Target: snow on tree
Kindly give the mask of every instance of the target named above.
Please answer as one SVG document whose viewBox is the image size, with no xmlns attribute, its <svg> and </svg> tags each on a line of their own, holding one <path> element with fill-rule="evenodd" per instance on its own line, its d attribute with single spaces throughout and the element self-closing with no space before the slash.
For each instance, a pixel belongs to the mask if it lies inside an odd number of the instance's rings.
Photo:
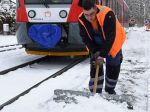
<svg viewBox="0 0 150 112">
<path fill-rule="evenodd" d="M 16 21 L 15 23 L 16 19 L 15 21 L 16 17 L 16 6 L 15 2 L 14 2 L 10 0 L 0 0 L 0 33 L 2 33 L 3 29 L 3 24 L 5 23 L 9 24 L 10 28 L 10 33 L 16 32 L 15 31 L 16 27 L 15 29 L 16 24 L 15 26 Z"/>
<path fill-rule="evenodd" d="M 126 1 L 128 5 L 130 10 L 130 14 L 128 15 L 130 15 L 130 19 L 135 19 L 136 20 L 138 24 L 143 24 L 143 20 L 146 18 L 150 19 L 150 0 L 124 0 Z"/>
</svg>

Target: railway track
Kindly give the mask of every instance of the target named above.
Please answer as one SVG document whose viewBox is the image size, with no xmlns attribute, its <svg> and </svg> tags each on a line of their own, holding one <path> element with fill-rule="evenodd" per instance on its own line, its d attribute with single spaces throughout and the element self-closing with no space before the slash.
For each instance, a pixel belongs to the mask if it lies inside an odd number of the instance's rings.
<svg viewBox="0 0 150 112">
<path fill-rule="evenodd" d="M 13 71 L 20 68 L 30 65 L 43 60 L 47 58 L 47 56 L 45 57 L 43 57 L 32 61 L 21 64 L 7 69 L 0 71 L 0 75 L 4 75 L 9 72 Z"/>
<path fill-rule="evenodd" d="M 26 95 L 27 94 L 33 89 L 37 87 L 41 84 L 52 78 L 54 78 L 60 75 L 73 67 L 79 63 L 85 60 L 87 58 L 83 57 L 85 58 L 79 58 L 75 60 L 74 61 L 63 68 L 55 73 L 49 76 L 43 80 L 37 83 L 31 87 L 27 89 L 21 93 L 12 98 L 4 103 L 0 105 L 0 110 L 1 110 L 6 106 L 13 103 L 14 102 L 22 96 Z"/>
<path fill-rule="evenodd" d="M 3 48 L 13 46 L 19 46 L 21 44 L 12 44 L 10 45 L 0 46 L 0 48 Z"/>
<path fill-rule="evenodd" d="M 22 49 L 23 47 L 21 45 L 17 44 L 14 44 L 10 45 L 0 46 L 0 52 L 12 51 L 13 50 Z M 13 47 L 13 48 L 12 49 L 12 47 Z"/>
<path fill-rule="evenodd" d="M 13 50 L 22 49 L 24 47 L 17 47 L 19 48 L 15 47 L 17 48 L 12 48 L 1 50 L 0 51 L 1 52 L 12 51 Z"/>
</svg>

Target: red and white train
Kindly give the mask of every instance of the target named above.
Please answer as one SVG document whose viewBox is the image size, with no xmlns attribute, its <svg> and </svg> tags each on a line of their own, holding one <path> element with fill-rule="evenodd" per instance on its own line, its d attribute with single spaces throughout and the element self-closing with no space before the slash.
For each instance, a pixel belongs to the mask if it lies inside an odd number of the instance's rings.
<svg viewBox="0 0 150 112">
<path fill-rule="evenodd" d="M 88 52 L 85 45 L 83 43 L 79 34 L 78 22 L 78 15 L 81 13 L 82 9 L 78 5 L 79 0 L 17 0 L 17 37 L 18 43 L 23 45 L 25 48 L 27 53 L 30 54 L 39 55 L 60 56 L 71 56 L 84 55 L 88 55 Z M 128 15 L 126 15 L 128 11 L 128 7 L 124 0 L 96 0 L 96 3 L 106 5 L 112 8 L 122 24 L 122 25 L 126 25 L 128 21 Z"/>
</svg>

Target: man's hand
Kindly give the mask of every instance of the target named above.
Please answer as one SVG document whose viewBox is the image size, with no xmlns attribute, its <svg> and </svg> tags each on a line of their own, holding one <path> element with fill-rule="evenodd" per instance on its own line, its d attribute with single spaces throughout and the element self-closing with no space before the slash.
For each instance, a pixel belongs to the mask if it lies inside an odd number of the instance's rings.
<svg viewBox="0 0 150 112">
<path fill-rule="evenodd" d="M 99 66 L 103 65 L 104 61 L 104 58 L 99 56 L 98 56 L 96 60 L 96 66 L 98 63 Z"/>
<path fill-rule="evenodd" d="M 104 62 L 104 58 L 100 56 L 99 57 L 100 53 L 98 50 L 95 54 L 95 60 L 96 64 L 95 62 L 96 66 L 97 64 L 101 66 Z"/>
<path fill-rule="evenodd" d="M 95 60 L 99 57 L 100 53 L 98 50 L 95 54 Z"/>
</svg>

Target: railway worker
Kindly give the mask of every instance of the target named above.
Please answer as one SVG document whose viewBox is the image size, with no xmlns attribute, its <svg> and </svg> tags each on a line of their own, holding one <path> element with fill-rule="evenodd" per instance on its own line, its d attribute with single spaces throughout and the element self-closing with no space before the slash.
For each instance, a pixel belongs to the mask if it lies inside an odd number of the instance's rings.
<svg viewBox="0 0 150 112">
<path fill-rule="evenodd" d="M 147 19 L 144 20 L 144 25 L 146 26 L 146 30 L 147 32 L 150 28 L 150 21 Z"/>
<path fill-rule="evenodd" d="M 147 30 L 150 31 L 150 20 L 147 26 Z"/>
<path fill-rule="evenodd" d="M 90 55 L 90 74 L 89 89 L 92 93 L 93 91 L 94 81 L 96 69 L 96 63 L 100 65 L 97 88 L 96 93 L 102 93 L 103 84 L 105 78 L 105 81 L 105 91 L 109 94 L 116 94 L 115 89 L 117 83 L 121 65 L 123 57 L 122 54 L 122 46 L 125 40 L 125 33 L 122 26 L 120 24 L 111 9 L 105 6 L 95 4 L 94 0 L 82 0 L 82 4 L 81 5 L 81 1 L 79 5 L 83 8 L 83 12 L 79 15 L 79 22 L 80 34 L 82 38 L 83 41 L 87 47 L 89 51 Z M 105 77 L 104 79 L 104 72 L 103 67 L 104 59 L 106 59 L 106 68 Z"/>
</svg>

